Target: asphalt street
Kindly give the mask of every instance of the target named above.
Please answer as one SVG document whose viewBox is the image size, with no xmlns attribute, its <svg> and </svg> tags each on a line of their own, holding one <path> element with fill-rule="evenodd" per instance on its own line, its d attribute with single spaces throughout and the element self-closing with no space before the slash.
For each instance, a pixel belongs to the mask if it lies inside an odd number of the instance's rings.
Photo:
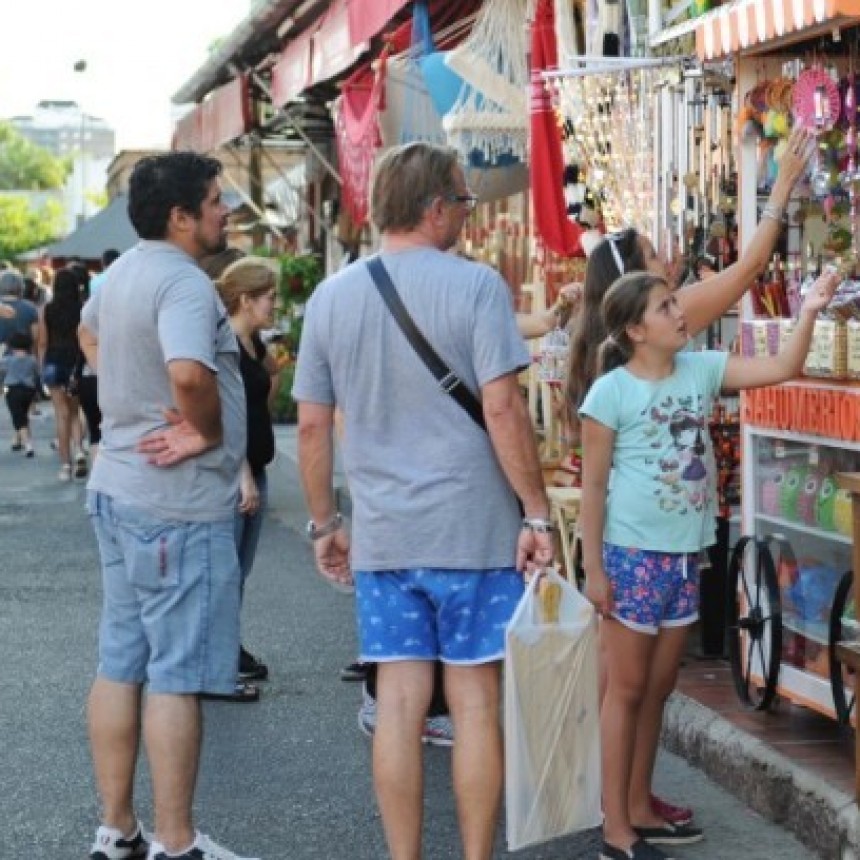
<svg viewBox="0 0 860 860">
<path fill-rule="evenodd" d="M 206 733 L 196 806 L 198 827 L 241 854 L 273 860 L 375 860 L 387 856 L 370 780 L 369 741 L 356 729 L 360 687 L 340 681 L 339 669 L 354 658 L 355 640 L 352 600 L 328 588 L 313 572 L 311 552 L 302 532 L 305 515 L 298 488 L 291 428 L 279 428 L 279 458 L 271 468 L 272 504 L 255 568 L 247 586 L 243 620 L 245 645 L 268 662 L 272 673 L 259 704 L 205 703 Z M 94 670 L 100 586 L 96 545 L 84 509 L 85 483 L 59 484 L 56 457 L 49 447 L 53 424 L 47 416 L 35 420 L 37 457 L 30 461 L 9 450 L 10 425 L 4 405 L 0 419 L 0 653 L 7 654 L 0 697 L 0 860 L 35 856 L 43 860 L 84 860 L 98 819 L 85 725 L 85 701 Z M 705 842 L 672 852 L 681 860 L 725 860 L 729 858 L 807 860 L 811 853 L 788 834 L 759 817 L 678 758 L 665 754 L 660 757 L 658 787 L 669 799 L 690 801 L 706 834 Z M 426 750 L 425 857 L 429 860 L 460 857 L 450 785 L 450 750 Z M 594 831 L 508 855 L 500 823 L 496 856 L 538 860 L 594 860 L 600 842 Z M 138 776 L 138 809 L 144 824 L 152 822 L 148 780 L 144 761 Z"/>
</svg>

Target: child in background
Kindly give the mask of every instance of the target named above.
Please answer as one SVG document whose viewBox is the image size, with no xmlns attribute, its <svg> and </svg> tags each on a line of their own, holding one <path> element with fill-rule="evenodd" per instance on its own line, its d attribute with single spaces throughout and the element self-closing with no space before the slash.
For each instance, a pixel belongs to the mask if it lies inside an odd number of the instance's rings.
<svg viewBox="0 0 860 860">
<path fill-rule="evenodd" d="M 653 846 L 691 843 L 702 839 L 702 832 L 691 825 L 673 825 L 654 814 L 649 797 L 651 762 L 634 764 L 634 745 L 643 746 L 641 732 L 660 733 L 660 714 L 644 714 L 643 695 L 653 672 L 677 674 L 689 626 L 698 618 L 698 553 L 705 541 L 709 481 L 705 468 L 690 469 L 707 428 L 711 400 L 721 391 L 761 387 L 785 381 L 800 373 L 809 347 L 816 315 L 831 299 L 839 278 L 827 272 L 809 290 L 794 333 L 778 357 L 746 358 L 717 351 L 683 352 L 688 336 L 684 314 L 665 279 L 648 271 L 620 277 L 605 295 L 601 310 L 607 336 L 597 363 L 602 374 L 594 383 L 581 406 L 583 461 L 582 528 L 586 594 L 601 615 L 601 638 L 606 659 L 607 687 L 601 710 L 604 828 L 601 860 L 666 860 L 667 854 Z"/>
<path fill-rule="evenodd" d="M 29 426 L 29 409 L 36 395 L 38 386 L 38 364 L 32 353 L 32 338 L 28 333 L 18 332 L 11 334 L 8 341 L 8 352 L 0 359 L 5 375 L 6 403 L 13 423 L 14 435 L 11 447 L 14 452 L 24 450 L 26 457 L 32 458 L 34 454 Z"/>
</svg>

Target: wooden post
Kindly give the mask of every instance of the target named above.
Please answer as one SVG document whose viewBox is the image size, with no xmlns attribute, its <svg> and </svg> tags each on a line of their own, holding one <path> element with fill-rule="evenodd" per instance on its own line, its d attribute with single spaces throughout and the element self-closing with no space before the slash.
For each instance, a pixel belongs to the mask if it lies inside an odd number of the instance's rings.
<svg viewBox="0 0 860 860">
<path fill-rule="evenodd" d="M 860 473 L 838 473 L 836 477 L 839 486 L 851 492 L 852 510 L 852 563 L 854 596 L 860 595 Z M 854 670 L 855 698 L 860 689 L 860 682 L 858 682 L 858 672 L 860 672 L 860 652 L 857 648 L 855 643 L 840 643 L 837 647 L 839 659 L 847 666 Z M 855 729 L 855 800 L 860 803 L 860 719 Z"/>
</svg>

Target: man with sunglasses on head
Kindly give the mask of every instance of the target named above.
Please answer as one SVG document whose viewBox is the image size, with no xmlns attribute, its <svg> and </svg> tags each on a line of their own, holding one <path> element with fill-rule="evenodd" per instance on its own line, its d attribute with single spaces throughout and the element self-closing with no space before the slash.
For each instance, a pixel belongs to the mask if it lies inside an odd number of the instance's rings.
<svg viewBox="0 0 860 860">
<path fill-rule="evenodd" d="M 442 660 L 446 695 L 454 725 L 453 773 L 464 858 L 490 860 L 502 787 L 502 746 L 499 722 L 500 678 L 505 628 L 523 592 L 523 572 L 551 563 L 554 548 L 549 512 L 532 426 L 516 377 L 530 359 L 517 327 L 509 287 L 495 270 L 450 253 L 476 201 L 453 149 L 413 142 L 389 151 L 377 166 L 372 193 L 373 218 L 382 235 L 381 251 L 367 263 L 358 261 L 322 283 L 307 306 L 293 392 L 299 404 L 299 461 L 311 521 L 307 524 L 320 574 L 338 586 L 355 584 L 361 659 L 378 663 L 378 714 L 373 740 L 374 783 L 391 858 L 414 860 L 422 855 L 422 732 L 433 689 L 434 662 Z M 392 315 L 377 284 L 388 279 L 422 335 L 451 371 L 438 382 Z M 332 491 L 333 414 L 336 406 L 344 414 L 343 459 L 353 503 L 352 538 L 346 534 Z M 479 398 L 471 414 L 453 396 L 464 387 Z"/>
</svg>

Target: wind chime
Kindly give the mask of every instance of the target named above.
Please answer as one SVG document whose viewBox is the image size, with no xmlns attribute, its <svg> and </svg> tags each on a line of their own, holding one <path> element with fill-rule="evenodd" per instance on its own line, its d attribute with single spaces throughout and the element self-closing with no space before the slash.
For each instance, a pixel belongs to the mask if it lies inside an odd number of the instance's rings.
<svg viewBox="0 0 860 860">
<path fill-rule="evenodd" d="M 628 68 L 621 64 L 614 66 L 607 62 L 600 73 L 563 73 L 555 80 L 554 95 L 557 107 L 562 116 L 567 161 L 583 165 L 590 186 L 601 190 L 603 214 L 609 228 L 632 225 L 649 234 L 653 225 L 654 91 L 662 74 L 659 70 L 646 67 Z"/>
</svg>

